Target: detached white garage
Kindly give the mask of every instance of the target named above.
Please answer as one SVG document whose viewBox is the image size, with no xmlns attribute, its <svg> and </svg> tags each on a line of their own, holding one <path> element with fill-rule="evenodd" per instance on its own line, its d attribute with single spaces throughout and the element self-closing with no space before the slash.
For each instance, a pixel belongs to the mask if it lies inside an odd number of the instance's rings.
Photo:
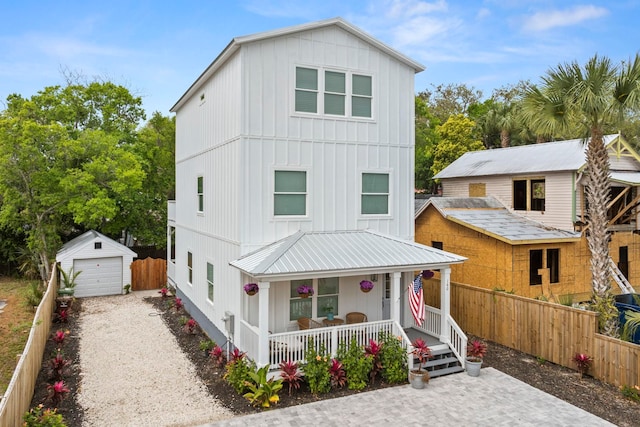
<svg viewBox="0 0 640 427">
<path fill-rule="evenodd" d="M 124 285 L 131 284 L 131 271 L 130 266 L 137 254 L 127 247 L 107 237 L 96 231 L 91 230 L 66 243 L 56 255 L 56 261 L 62 270 L 69 272 L 71 268 L 75 272 L 82 272 L 76 277 L 75 297 L 84 297 L 122 294 Z"/>
</svg>

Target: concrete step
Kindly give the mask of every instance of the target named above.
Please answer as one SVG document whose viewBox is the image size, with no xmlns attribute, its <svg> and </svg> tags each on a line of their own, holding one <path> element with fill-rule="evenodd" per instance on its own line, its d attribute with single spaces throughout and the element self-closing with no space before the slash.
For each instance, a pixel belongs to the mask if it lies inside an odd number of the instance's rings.
<svg viewBox="0 0 640 427">
<path fill-rule="evenodd" d="M 459 365 L 455 366 L 453 366 L 446 368 L 433 370 L 429 370 L 429 374 L 431 378 L 447 375 L 464 371 L 464 369 Z"/>
</svg>

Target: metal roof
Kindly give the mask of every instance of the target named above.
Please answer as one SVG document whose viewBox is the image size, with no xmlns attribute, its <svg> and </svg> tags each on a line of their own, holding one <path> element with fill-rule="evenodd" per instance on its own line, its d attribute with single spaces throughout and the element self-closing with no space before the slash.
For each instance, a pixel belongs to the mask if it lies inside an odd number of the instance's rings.
<svg viewBox="0 0 640 427">
<path fill-rule="evenodd" d="M 630 185 L 640 185 L 640 172 L 610 172 L 610 180 L 612 181 Z"/>
<path fill-rule="evenodd" d="M 75 250 L 83 248 L 86 245 L 92 242 L 96 239 L 100 239 L 104 243 L 112 245 L 122 251 L 130 254 L 136 258 L 137 254 L 126 246 L 94 230 L 90 230 L 65 243 L 57 253 L 56 258 L 57 261 L 65 257 L 66 254 Z"/>
<path fill-rule="evenodd" d="M 574 139 L 570 140 L 479 151 L 469 152 L 464 154 L 440 172 L 433 179 L 499 175 L 509 175 L 531 173 L 569 171 L 577 171 L 586 164 L 586 139 Z M 604 135 L 604 144 L 608 145 L 620 135 Z"/>
<path fill-rule="evenodd" d="M 332 274 L 346 275 L 369 274 L 396 271 L 408 271 L 424 269 L 436 269 L 463 262 L 467 258 L 409 241 L 367 230 L 352 231 L 320 232 L 305 232 L 301 231 L 230 262 L 233 266 L 258 279 L 263 278 L 271 280 L 311 277 Z"/>
<path fill-rule="evenodd" d="M 170 110 L 172 112 L 176 112 L 188 98 L 190 98 L 201 86 L 207 80 L 244 44 L 264 40 L 271 38 L 285 36 L 296 33 L 313 30 L 333 25 L 337 26 L 370 44 L 399 61 L 414 69 L 415 73 L 425 70 L 425 66 L 413 60 L 378 40 L 362 30 L 356 27 L 339 17 L 313 22 L 303 24 L 234 38 L 187 90 Z"/>
<path fill-rule="evenodd" d="M 581 233 L 562 230 L 546 226 L 540 223 L 521 216 L 508 210 L 493 197 L 473 197 L 467 198 L 435 197 L 428 200 L 428 205 L 432 205 L 447 219 L 497 239 L 513 245 L 522 244 L 555 242 L 567 242 L 580 240 Z"/>
</svg>

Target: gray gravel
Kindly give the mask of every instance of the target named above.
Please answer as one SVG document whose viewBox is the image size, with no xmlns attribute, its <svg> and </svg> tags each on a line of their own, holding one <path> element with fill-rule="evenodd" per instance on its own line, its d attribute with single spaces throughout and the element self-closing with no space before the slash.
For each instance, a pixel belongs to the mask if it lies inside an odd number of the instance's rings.
<svg viewBox="0 0 640 427">
<path fill-rule="evenodd" d="M 80 321 L 81 336 L 80 345 L 80 361 L 82 376 L 78 399 L 84 410 L 84 426 L 190 426 L 213 422 L 230 418 L 232 414 L 207 392 L 206 388 L 199 379 L 192 364 L 182 352 L 174 337 L 151 306 L 140 299 L 144 294 L 133 293 L 128 295 L 90 298 L 83 299 Z"/>
</svg>

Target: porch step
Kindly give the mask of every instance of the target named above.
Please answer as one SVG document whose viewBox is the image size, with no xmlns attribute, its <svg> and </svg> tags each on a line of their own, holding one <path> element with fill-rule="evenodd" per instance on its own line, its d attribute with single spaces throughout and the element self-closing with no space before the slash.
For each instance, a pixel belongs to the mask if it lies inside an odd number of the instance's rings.
<svg viewBox="0 0 640 427">
<path fill-rule="evenodd" d="M 445 344 L 443 348 L 432 349 L 432 356 L 428 361 L 423 364 L 423 368 L 429 371 L 430 377 L 433 378 L 454 373 L 461 372 L 464 370 L 458 360 L 448 347 Z M 414 362 L 415 367 L 420 362 L 416 359 Z"/>
</svg>

